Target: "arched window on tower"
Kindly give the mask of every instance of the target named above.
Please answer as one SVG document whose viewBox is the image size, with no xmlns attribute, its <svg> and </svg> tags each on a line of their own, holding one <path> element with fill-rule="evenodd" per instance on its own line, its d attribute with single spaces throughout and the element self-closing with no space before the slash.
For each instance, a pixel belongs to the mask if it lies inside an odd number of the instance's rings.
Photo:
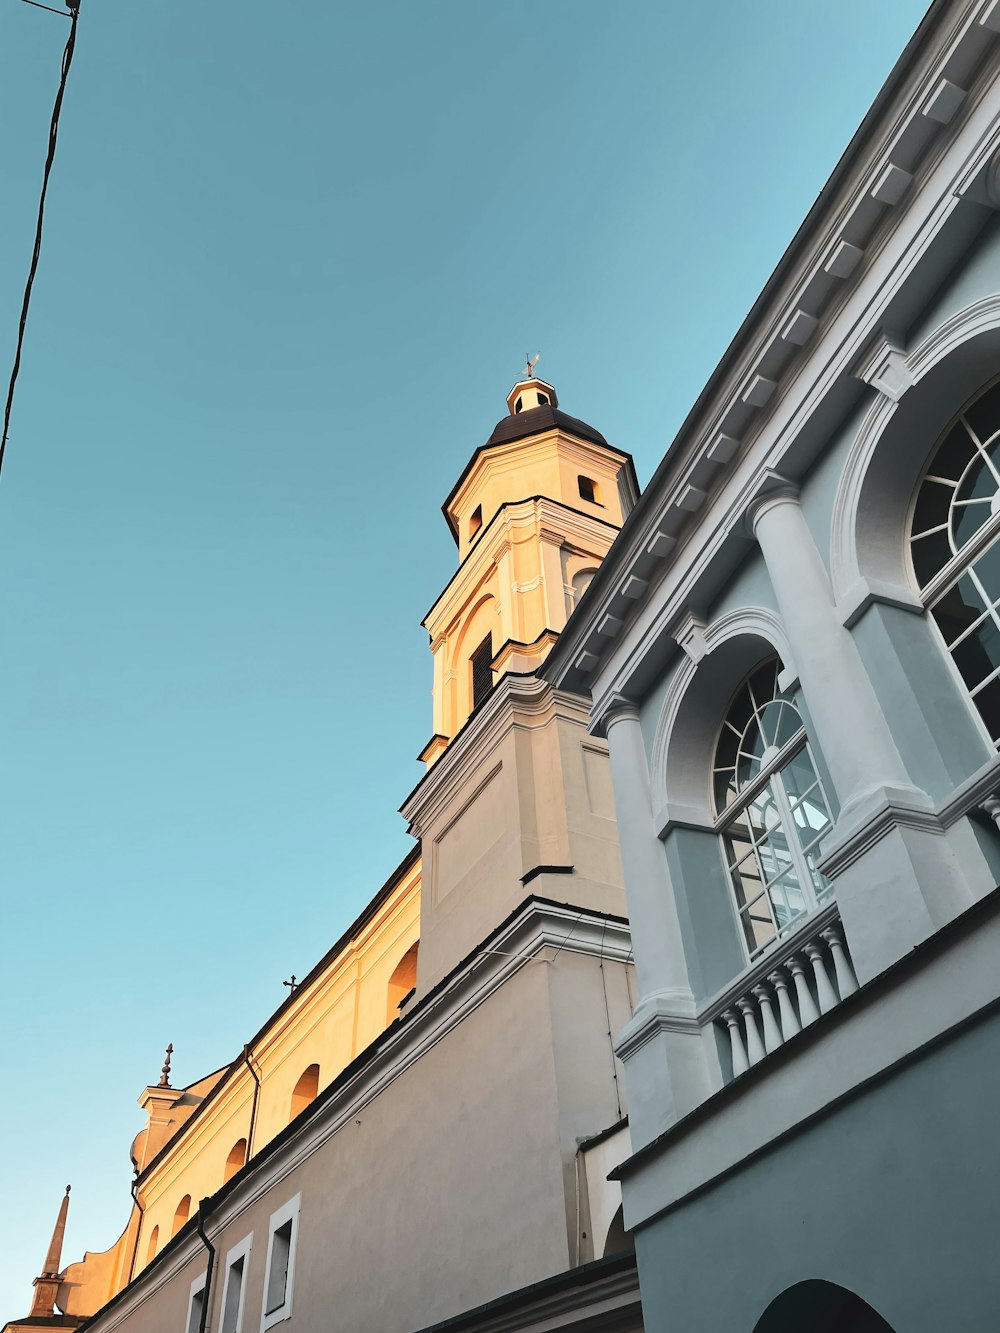
<svg viewBox="0 0 1000 1333">
<path fill-rule="evenodd" d="M 938 441 L 916 494 L 910 528 L 910 549 L 914 572 L 925 604 L 995 746 L 1000 745 L 1000 490 L 1000 384 L 998 380 L 963 410 Z"/>
<path fill-rule="evenodd" d="M 185 1195 L 179 1203 L 175 1212 L 171 1233 L 171 1237 L 175 1236 L 187 1222 L 189 1217 L 191 1204 L 191 1199 L 190 1195 Z"/>
<path fill-rule="evenodd" d="M 578 491 L 581 498 L 588 503 L 599 504 L 598 497 L 597 486 L 594 480 L 584 475 L 578 475 Z"/>
<path fill-rule="evenodd" d="M 247 1142 L 246 1138 L 240 1138 L 233 1146 L 228 1155 L 224 1171 L 223 1183 L 228 1181 L 246 1164 L 247 1150 Z"/>
<path fill-rule="evenodd" d="M 419 942 L 415 942 L 403 956 L 391 975 L 388 986 L 387 1022 L 391 1023 L 399 1017 L 402 1003 L 412 992 L 416 985 L 418 952 Z"/>
<path fill-rule="evenodd" d="M 482 505 L 475 508 L 470 518 L 469 527 L 469 541 L 471 542 L 477 535 L 481 529 L 483 524 L 482 511 Z"/>
<path fill-rule="evenodd" d="M 472 699 L 472 708 L 476 708 L 486 699 L 493 689 L 492 661 L 493 657 L 492 635 L 490 632 L 472 653 L 470 660 Z"/>
<path fill-rule="evenodd" d="M 298 1115 L 314 1100 L 318 1093 L 319 1075 L 319 1066 L 316 1062 L 306 1068 L 300 1076 L 293 1090 L 290 1103 L 289 1122 Z"/>
<path fill-rule="evenodd" d="M 147 1264 L 151 1263 L 157 1252 L 159 1237 L 159 1225 L 154 1226 L 149 1238 L 147 1249 L 146 1260 Z"/>
<path fill-rule="evenodd" d="M 740 928 L 749 960 L 753 960 L 777 939 L 785 935 L 829 896 L 830 885 L 817 869 L 820 840 L 831 826 L 829 807 L 810 752 L 802 719 L 789 696 L 778 689 L 781 662 L 774 656 L 755 668 L 739 687 L 729 707 L 716 748 L 713 777 L 716 812 L 726 818 L 720 830 Z"/>
<path fill-rule="evenodd" d="M 572 609 L 577 606 L 596 574 L 596 568 L 588 568 L 577 572 L 572 579 Z"/>
</svg>

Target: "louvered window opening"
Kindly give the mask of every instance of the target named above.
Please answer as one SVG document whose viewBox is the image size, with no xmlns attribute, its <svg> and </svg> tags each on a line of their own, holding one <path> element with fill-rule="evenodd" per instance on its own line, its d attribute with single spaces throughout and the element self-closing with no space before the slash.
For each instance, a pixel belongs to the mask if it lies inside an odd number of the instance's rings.
<svg viewBox="0 0 1000 1333">
<path fill-rule="evenodd" d="M 473 709 L 477 708 L 489 695 L 493 688 L 492 657 L 493 659 L 492 634 L 488 634 L 482 642 L 474 651 L 471 657 L 472 687 L 472 695 Z"/>
</svg>

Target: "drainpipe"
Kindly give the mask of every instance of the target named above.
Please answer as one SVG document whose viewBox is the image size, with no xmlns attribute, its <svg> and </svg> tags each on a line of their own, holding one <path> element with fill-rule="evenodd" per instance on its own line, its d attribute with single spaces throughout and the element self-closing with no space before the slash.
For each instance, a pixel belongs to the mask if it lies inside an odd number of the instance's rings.
<svg viewBox="0 0 1000 1333">
<path fill-rule="evenodd" d="M 196 1229 L 199 1236 L 208 1251 L 208 1258 L 201 1314 L 199 1324 L 198 1333 L 206 1333 L 211 1302 L 213 1270 L 216 1255 L 215 1248 L 208 1238 L 204 1230 L 204 1223 L 207 1218 L 208 1206 L 210 1202 L 209 1197 L 201 1200 L 197 1214 Z"/>
<path fill-rule="evenodd" d="M 261 1084 L 260 1079 L 254 1068 L 250 1058 L 250 1051 L 249 1044 L 245 1044 L 243 1048 L 243 1058 L 250 1073 L 255 1082 L 247 1144 L 246 1160 L 249 1161 L 253 1151 L 253 1139 Z"/>
<path fill-rule="evenodd" d="M 140 1202 L 138 1190 L 139 1182 L 139 1166 L 134 1164 L 134 1177 L 130 1187 L 134 1203 L 139 1213 L 139 1220 L 136 1231 L 135 1242 L 133 1246 L 126 1285 L 130 1284 L 134 1276 L 137 1254 L 139 1246 L 144 1215 L 144 1205 Z"/>
</svg>

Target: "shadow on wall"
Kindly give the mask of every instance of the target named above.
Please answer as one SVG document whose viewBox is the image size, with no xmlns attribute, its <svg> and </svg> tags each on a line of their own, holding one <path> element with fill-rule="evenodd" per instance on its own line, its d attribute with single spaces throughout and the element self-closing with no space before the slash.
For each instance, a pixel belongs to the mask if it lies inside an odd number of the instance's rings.
<svg viewBox="0 0 1000 1333">
<path fill-rule="evenodd" d="M 805 1329 L 811 1333 L 896 1333 L 893 1329 L 870 1305 L 847 1289 L 823 1280 L 807 1280 L 786 1290 L 770 1304 L 756 1325 L 753 1333 L 801 1333 Z"/>
</svg>

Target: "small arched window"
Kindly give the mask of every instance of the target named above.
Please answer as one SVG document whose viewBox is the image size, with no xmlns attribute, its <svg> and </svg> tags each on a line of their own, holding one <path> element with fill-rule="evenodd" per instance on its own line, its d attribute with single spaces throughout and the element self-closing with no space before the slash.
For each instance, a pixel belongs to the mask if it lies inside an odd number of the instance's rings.
<svg viewBox="0 0 1000 1333">
<path fill-rule="evenodd" d="M 597 504 L 597 487 L 594 480 L 584 475 L 578 475 L 578 491 L 581 498 L 585 501 L 589 503 Z"/>
<path fill-rule="evenodd" d="M 588 568 L 577 572 L 572 578 L 573 607 L 577 606 L 595 576 L 596 569 Z"/>
<path fill-rule="evenodd" d="M 149 1238 L 147 1249 L 146 1260 L 147 1264 L 151 1263 L 157 1252 L 159 1236 L 159 1225 L 154 1226 Z"/>
<path fill-rule="evenodd" d="M 515 414 L 521 412 L 523 404 L 522 397 L 523 396 L 519 396 L 516 401 L 515 406 Z"/>
<path fill-rule="evenodd" d="M 247 1142 L 246 1138 L 240 1138 L 233 1146 L 228 1155 L 224 1171 L 223 1183 L 227 1182 L 246 1164 L 247 1148 Z"/>
<path fill-rule="evenodd" d="M 1000 744 L 1000 533 L 1000 381 L 972 401 L 945 432 L 935 448 L 915 498 L 910 528 L 910 547 L 913 566 L 922 597 L 995 745 Z"/>
<path fill-rule="evenodd" d="M 185 1195 L 179 1203 L 175 1212 L 171 1233 L 172 1237 L 176 1235 L 186 1223 L 189 1217 L 191 1205 L 191 1199 L 190 1195 Z"/>
<path fill-rule="evenodd" d="M 474 710 L 490 695 L 494 685 L 492 667 L 493 652 L 492 634 L 488 634 L 472 653 L 470 661 L 472 704 Z"/>
<path fill-rule="evenodd" d="M 290 1121 L 303 1111 L 317 1096 L 319 1080 L 319 1065 L 315 1063 L 307 1067 L 300 1076 L 292 1092 L 289 1117 Z"/>
<path fill-rule="evenodd" d="M 416 985 L 418 951 L 419 943 L 415 942 L 406 952 L 394 970 L 389 980 L 387 1021 L 390 1023 L 399 1017 L 402 1003 L 412 992 Z"/>
<path fill-rule="evenodd" d="M 778 691 L 779 660 L 774 656 L 760 665 L 742 682 L 729 707 L 717 745 L 713 776 L 715 804 L 741 932 L 750 961 L 787 933 L 828 896 L 831 887 L 817 869 L 820 840 L 831 826 L 829 807 L 808 746 L 802 719 L 789 696 Z"/>
<path fill-rule="evenodd" d="M 472 541 L 483 526 L 482 509 L 480 504 L 473 512 L 470 518 L 469 527 L 469 540 Z"/>
</svg>

